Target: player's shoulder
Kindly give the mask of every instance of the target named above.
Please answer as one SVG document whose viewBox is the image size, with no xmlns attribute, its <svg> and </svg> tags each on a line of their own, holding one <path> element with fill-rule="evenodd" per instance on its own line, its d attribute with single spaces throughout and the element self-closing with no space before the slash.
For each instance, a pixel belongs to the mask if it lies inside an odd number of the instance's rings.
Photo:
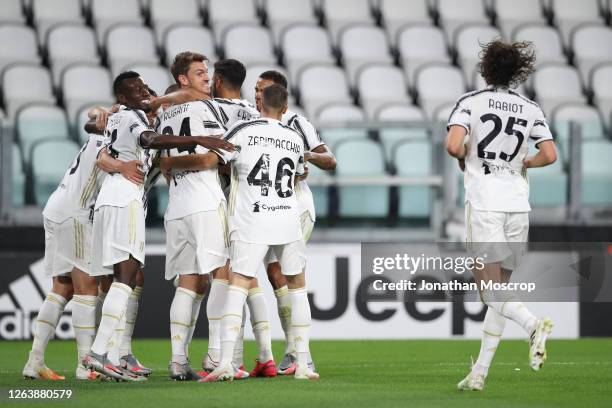
<svg viewBox="0 0 612 408">
<path fill-rule="evenodd" d="M 524 102 L 531 108 L 538 111 L 538 112 L 542 112 L 542 110 L 539 104 L 525 96 L 514 90 L 510 89 L 509 88 L 508 93 L 508 94 Z"/>
<path fill-rule="evenodd" d="M 457 105 L 462 104 L 468 104 L 477 99 L 481 97 L 487 96 L 488 94 L 495 93 L 495 89 L 489 86 L 484 88 L 479 89 L 468 92 L 460 96 L 457 101 Z"/>
<path fill-rule="evenodd" d="M 255 119 L 241 121 L 237 121 L 232 127 L 228 129 L 224 137 L 225 139 L 229 139 L 235 136 L 240 132 L 247 129 L 258 126 L 268 125 L 268 121 L 264 119 Z"/>
</svg>

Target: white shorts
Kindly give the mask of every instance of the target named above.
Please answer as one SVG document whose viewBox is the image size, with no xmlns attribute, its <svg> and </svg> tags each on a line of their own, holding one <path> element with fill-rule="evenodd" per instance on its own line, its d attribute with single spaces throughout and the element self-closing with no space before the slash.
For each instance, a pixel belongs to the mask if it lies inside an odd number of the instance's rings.
<svg viewBox="0 0 612 408">
<path fill-rule="evenodd" d="M 201 274 L 207 274 L 220 267 L 225 265 L 229 256 L 229 239 L 226 212 L 226 205 L 223 201 L 217 211 L 206 211 L 193 214 L 180 219 L 165 221 L 166 235 L 166 266 L 165 279 L 170 280 L 178 275 Z"/>
<path fill-rule="evenodd" d="M 311 236 L 315 223 L 310 216 L 310 212 L 306 211 L 302 213 L 300 219 L 301 223 L 302 235 L 302 239 L 304 243 L 304 247 L 308 242 Z M 267 257 L 264 262 L 267 265 L 278 262 L 278 259 L 274 251 L 270 251 Z"/>
<path fill-rule="evenodd" d="M 101 276 L 113 273 L 113 265 L 129 259 L 130 255 L 144 266 L 145 256 L 145 216 L 143 206 L 141 202 L 134 200 L 124 207 L 102 206 L 94 212 L 92 253 L 91 276 Z"/>
<path fill-rule="evenodd" d="M 86 273 L 90 272 L 91 252 L 92 224 L 88 218 L 74 218 L 70 217 L 60 224 L 44 218 L 45 242 L 44 267 L 45 274 L 50 277 L 54 277 L 64 275 L 70 273 L 75 267 Z"/>
<path fill-rule="evenodd" d="M 306 264 L 306 260 L 304 252 L 304 242 L 300 240 L 288 244 L 276 245 L 256 244 L 239 241 L 232 241 L 230 253 L 231 271 L 249 277 L 255 277 L 263 261 L 268 257 L 270 253 L 274 253 L 280 262 L 283 275 L 293 276 L 303 272 Z"/>
<path fill-rule="evenodd" d="M 465 211 L 468 250 L 472 256 L 483 257 L 485 263 L 495 263 L 500 262 L 503 269 L 513 270 L 517 268 L 524 253 L 528 239 L 529 225 L 529 212 L 507 212 L 485 211 L 473 209 L 468 201 Z"/>
</svg>

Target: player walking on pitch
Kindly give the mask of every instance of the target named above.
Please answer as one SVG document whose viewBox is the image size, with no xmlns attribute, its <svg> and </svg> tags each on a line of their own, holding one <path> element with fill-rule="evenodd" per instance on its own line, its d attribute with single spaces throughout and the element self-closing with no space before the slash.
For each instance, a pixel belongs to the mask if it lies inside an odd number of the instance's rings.
<svg viewBox="0 0 612 408">
<path fill-rule="evenodd" d="M 481 281 L 507 282 L 513 270 L 517 269 L 528 235 L 530 206 L 528 201 L 529 189 L 526 173 L 527 169 L 551 165 L 556 159 L 556 148 L 542 110 L 537 104 L 512 90 L 527 79 L 534 69 L 535 54 L 530 43 L 507 43 L 497 40 L 483 46 L 480 64 L 480 71 L 488 87 L 463 95 L 458 101 L 449 118 L 446 145 L 448 153 L 459 160 L 460 166 L 465 172 L 465 211 L 468 249 L 476 256 L 486 256 L 487 262 L 482 269 L 472 270 L 479 287 Z M 480 354 L 470 373 L 458 385 L 459 390 L 482 390 L 507 319 L 512 320 L 522 327 L 530 338 L 529 362 L 532 369 L 538 372 L 546 358 L 545 344 L 552 328 L 551 319 L 535 317 L 517 297 L 507 292 L 481 290 L 481 299 L 488 307 L 484 322 Z M 534 142 L 539 151 L 535 156 L 528 156 L 528 139 Z"/>
</svg>

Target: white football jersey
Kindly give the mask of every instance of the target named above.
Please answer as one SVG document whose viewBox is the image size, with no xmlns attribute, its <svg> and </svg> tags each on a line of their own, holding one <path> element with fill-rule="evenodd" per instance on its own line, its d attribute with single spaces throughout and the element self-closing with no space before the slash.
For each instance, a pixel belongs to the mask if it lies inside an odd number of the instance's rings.
<svg viewBox="0 0 612 408">
<path fill-rule="evenodd" d="M 89 217 L 94 206 L 104 178 L 107 174 L 96 165 L 96 160 L 99 152 L 105 145 L 105 135 L 90 134 L 89 138 L 73 161 L 56 190 L 51 195 L 43 211 L 43 216 L 58 224 L 71 217 L 82 218 Z"/>
<path fill-rule="evenodd" d="M 221 200 L 226 200 L 221 188 L 217 168 L 200 171 L 186 171 L 174 172 L 170 182 L 168 206 L 165 215 L 165 220 L 172 220 L 181 218 L 198 212 L 216 210 L 219 206 Z M 217 136 L 222 137 L 224 130 L 217 121 L 204 101 L 196 101 L 170 107 L 162 114 L 160 126 L 162 133 L 183 136 Z M 167 153 L 170 157 L 192 154 L 206 154 L 209 150 L 198 145 L 193 147 L 180 149 L 170 149 Z"/>
<path fill-rule="evenodd" d="M 469 146 L 465 160 L 466 166 L 464 178 L 465 192 L 465 199 L 474 209 L 486 211 L 517 212 L 530 211 L 529 199 L 529 187 L 523 162 L 528 153 L 528 139 L 534 141 L 536 146 L 544 141 L 553 139 L 541 108 L 534 102 L 514 91 L 502 88 L 488 87 L 463 95 L 458 101 L 449 118 L 448 126 L 459 125 L 468 130 Z"/>
<path fill-rule="evenodd" d="M 219 123 L 227 130 L 240 121 L 248 121 L 254 119 L 259 118 L 260 114 L 256 107 L 246 100 L 242 99 L 233 99 L 215 98 L 213 99 L 204 101 Z"/>
<path fill-rule="evenodd" d="M 110 155 L 119 160 L 125 162 L 137 160 L 143 163 L 141 169 L 146 177 L 149 170 L 149 150 L 142 147 L 140 143 L 140 135 L 147 131 L 153 131 L 148 122 L 146 116 L 143 111 L 124 108 L 109 117 L 104 135 L 110 140 L 107 149 Z M 105 178 L 96 203 L 95 208 L 106 206 L 125 207 L 132 201 L 136 200 L 142 202 L 144 186 L 135 184 L 125 178 L 119 173 L 109 175 Z"/>
<path fill-rule="evenodd" d="M 301 136 L 277 120 L 263 118 L 245 122 L 239 122 L 227 132 L 225 138 L 236 146 L 236 152 L 222 152 L 221 159 L 224 163 L 232 162 L 231 190 L 228 207 L 231 240 L 257 244 L 280 245 L 300 240 L 302 236 L 299 210 L 294 188 L 295 176 L 304 173 L 304 144 Z"/>
<path fill-rule="evenodd" d="M 283 116 L 281 120 L 283 124 L 290 127 L 298 132 L 302 136 L 304 143 L 305 151 L 311 151 L 320 146 L 325 144 L 321 138 L 319 133 L 315 127 L 304 116 L 288 110 Z M 296 187 L 296 192 L 301 213 L 308 211 L 312 221 L 316 220 L 314 201 L 312 193 L 308 185 L 306 180 L 301 180 Z"/>
</svg>

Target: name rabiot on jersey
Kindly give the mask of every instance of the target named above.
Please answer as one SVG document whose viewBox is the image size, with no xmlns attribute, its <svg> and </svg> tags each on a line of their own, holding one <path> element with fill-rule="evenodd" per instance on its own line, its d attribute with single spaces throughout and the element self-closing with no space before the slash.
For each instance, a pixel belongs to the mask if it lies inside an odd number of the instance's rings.
<svg viewBox="0 0 612 408">
<path fill-rule="evenodd" d="M 219 180 L 217 169 L 210 169 L 201 171 L 186 171 L 174 172 L 170 182 L 168 206 L 165 215 L 165 220 L 175 220 L 199 212 L 217 210 L 221 201 L 225 199 Z M 205 101 L 196 101 L 170 107 L 162 114 L 160 125 L 162 133 L 183 136 L 215 136 L 222 137 L 224 130 L 210 110 Z M 170 157 L 192 154 L 206 154 L 209 150 L 198 145 L 189 148 L 171 149 L 166 151 Z"/>
<path fill-rule="evenodd" d="M 69 167 L 56 190 L 51 195 L 43 211 L 43 216 L 56 223 L 61 223 L 70 217 L 81 218 L 88 218 L 94 206 L 103 181 L 106 174 L 96 164 L 97 155 L 105 145 L 105 135 L 90 134 L 89 138 Z"/>
<path fill-rule="evenodd" d="M 302 239 L 299 208 L 294 188 L 295 176 L 304 173 L 304 144 L 302 138 L 298 133 L 275 120 L 262 118 L 246 122 L 239 122 L 227 132 L 225 138 L 236 146 L 236 152 L 222 152 L 220 158 L 225 163 L 232 162 L 232 176 L 229 202 L 230 240 L 257 244 L 282 245 Z"/>
<path fill-rule="evenodd" d="M 529 187 L 523 162 L 529 152 L 528 139 L 534 141 L 536 146 L 543 141 L 552 140 L 552 136 L 541 108 L 534 102 L 511 90 L 491 87 L 465 94 L 459 99 L 450 116 L 448 126 L 459 125 L 467 130 L 469 138 L 469 148 L 466 154 L 464 182 L 465 186 L 465 201 L 478 210 L 508 212 L 525 212 L 531 209 L 528 201 Z"/>
</svg>

